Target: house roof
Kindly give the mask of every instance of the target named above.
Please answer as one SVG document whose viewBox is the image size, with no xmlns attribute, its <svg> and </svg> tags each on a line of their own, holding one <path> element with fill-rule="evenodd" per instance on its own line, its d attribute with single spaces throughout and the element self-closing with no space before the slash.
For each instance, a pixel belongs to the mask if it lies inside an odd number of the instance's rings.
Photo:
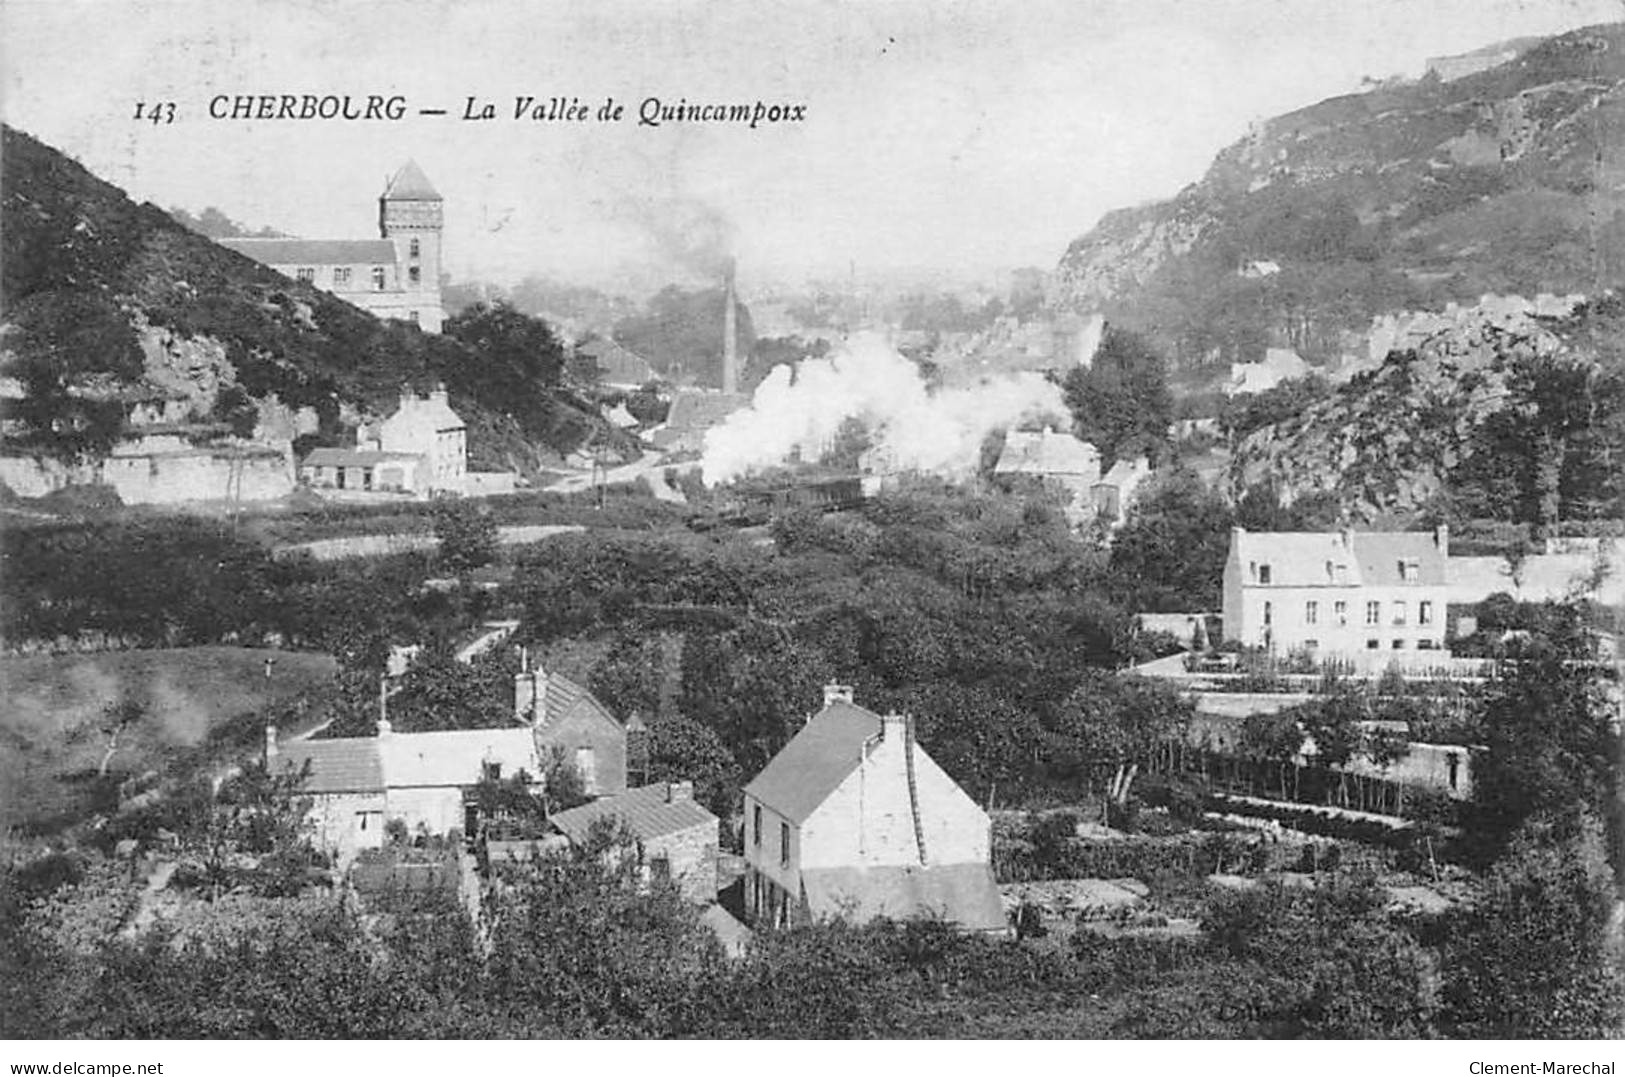
<svg viewBox="0 0 1625 1077">
<path fill-rule="evenodd" d="M 308 761 L 311 769 L 302 789 L 310 793 L 382 793 L 385 787 L 377 737 L 323 739 L 280 742 L 272 769 L 273 773 L 300 772 Z"/>
<path fill-rule="evenodd" d="M 1099 453 L 1093 445 L 1069 434 L 1047 430 L 1039 432 L 1012 431 L 1007 435 L 1004 447 L 995 468 L 995 473 L 1020 473 L 1050 475 L 1087 475 L 1091 480 L 1099 475 Z"/>
<path fill-rule="evenodd" d="M 335 448 L 318 448 L 313 450 L 302 460 L 302 466 L 356 466 L 369 467 L 384 463 L 396 461 L 418 461 L 422 459 L 421 454 L 416 454 Z"/>
<path fill-rule="evenodd" d="M 394 265 L 397 256 L 395 245 L 389 240 L 326 240 L 247 238 L 218 239 L 221 245 L 270 266 L 361 265 Z"/>
<path fill-rule="evenodd" d="M 436 431 L 466 428 L 465 422 L 450 406 L 444 391 L 436 390 L 423 397 L 410 392 L 403 393 L 396 411 L 384 421 L 384 425 L 398 427 L 402 424 L 431 424 Z"/>
<path fill-rule="evenodd" d="M 414 160 L 408 160 L 388 182 L 382 197 L 386 200 L 401 201 L 443 201 L 442 197 L 434 187 Z"/>
<path fill-rule="evenodd" d="M 922 916 L 937 916 L 966 930 L 1000 930 L 1008 925 L 990 865 L 981 862 L 924 866 L 914 865 L 860 868 L 846 867 L 802 869 L 801 879 L 809 911 L 815 919 L 843 917 L 856 924 L 881 916 L 899 920 Z"/>
<path fill-rule="evenodd" d="M 743 395 L 700 390 L 684 390 L 675 394 L 668 414 L 667 427 L 678 430 L 694 430 L 705 429 L 717 424 L 749 403 L 749 399 Z"/>
<path fill-rule="evenodd" d="M 649 841 L 696 827 L 707 826 L 714 831 L 718 824 L 717 817 L 692 799 L 692 795 L 675 801 L 669 799 L 669 784 L 663 782 L 627 790 L 622 794 L 603 798 L 581 806 L 553 814 L 550 818 L 551 823 L 574 842 L 583 841 L 595 823 L 602 819 L 621 820 L 635 839 Z"/>
<path fill-rule="evenodd" d="M 501 777 L 506 779 L 522 769 L 535 778 L 541 778 L 542 768 L 533 732 L 527 725 L 491 729 L 456 730 L 409 733 L 392 733 L 376 738 L 386 781 L 389 788 L 467 786 L 476 784 L 482 776 L 484 763 L 501 764 Z"/>
<path fill-rule="evenodd" d="M 1149 473 L 1149 464 L 1143 457 L 1132 460 L 1117 460 L 1096 485 L 1126 486 L 1137 482 Z"/>
<path fill-rule="evenodd" d="M 593 694 L 580 684 L 556 672 L 547 672 L 545 676 L 546 682 L 542 697 L 542 712 L 535 717 L 536 728 L 545 735 L 549 728 L 560 721 L 579 705 L 584 705 L 597 711 L 609 721 L 619 725 L 613 714 Z"/>
<path fill-rule="evenodd" d="M 747 786 L 744 793 L 798 824 L 811 815 L 858 765 L 864 742 L 882 732 L 882 719 L 874 713 L 847 701 L 835 700 L 820 710 Z"/>
<path fill-rule="evenodd" d="M 1268 563 L 1271 567 L 1271 585 L 1294 586 L 1328 585 L 1338 581 L 1326 566 L 1347 565 L 1347 585 L 1384 586 L 1406 583 L 1427 586 L 1443 586 L 1447 583 L 1446 551 L 1438 545 L 1432 532 L 1348 532 L 1346 543 L 1342 532 L 1255 532 L 1236 530 L 1232 542 L 1242 563 Z M 1403 560 L 1418 563 L 1417 580 L 1402 581 L 1399 566 Z"/>
<path fill-rule="evenodd" d="M 577 344 L 575 350 L 578 355 L 592 358 L 602 373 L 602 380 L 612 384 L 628 384 L 643 385 L 655 377 L 652 367 L 645 359 L 611 339 L 595 338 Z"/>
</svg>

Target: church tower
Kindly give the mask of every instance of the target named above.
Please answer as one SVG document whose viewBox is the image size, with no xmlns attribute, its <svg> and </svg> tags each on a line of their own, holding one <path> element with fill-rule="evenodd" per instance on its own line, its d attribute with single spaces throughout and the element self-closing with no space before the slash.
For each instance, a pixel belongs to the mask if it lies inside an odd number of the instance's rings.
<svg viewBox="0 0 1625 1077">
<path fill-rule="evenodd" d="M 445 317 L 440 298 L 441 244 L 443 221 L 443 200 L 416 163 L 409 160 L 388 182 L 379 202 L 379 222 L 381 235 L 395 245 L 398 288 L 405 292 L 418 324 L 427 331 L 439 332 Z"/>
</svg>

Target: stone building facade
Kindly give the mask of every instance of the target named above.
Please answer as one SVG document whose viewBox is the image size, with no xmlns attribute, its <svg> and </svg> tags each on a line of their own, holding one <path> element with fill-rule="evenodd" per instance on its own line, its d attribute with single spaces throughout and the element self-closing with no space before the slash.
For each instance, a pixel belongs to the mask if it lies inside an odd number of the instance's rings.
<svg viewBox="0 0 1625 1077">
<path fill-rule="evenodd" d="M 414 161 L 408 161 L 388 182 L 379 200 L 379 240 L 325 240 L 241 238 L 223 239 L 220 243 L 292 278 L 329 292 L 379 317 L 410 322 L 429 332 L 441 332 L 445 317 L 440 288 L 443 199 Z"/>
</svg>

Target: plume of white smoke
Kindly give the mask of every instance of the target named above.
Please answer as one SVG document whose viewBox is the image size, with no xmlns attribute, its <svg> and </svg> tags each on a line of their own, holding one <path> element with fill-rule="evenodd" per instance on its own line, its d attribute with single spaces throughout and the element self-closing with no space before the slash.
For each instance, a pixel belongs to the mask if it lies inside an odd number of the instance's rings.
<svg viewBox="0 0 1625 1077">
<path fill-rule="evenodd" d="M 1069 423 L 1061 390 L 1038 374 L 1022 373 L 934 393 L 929 390 L 917 367 L 875 334 L 858 334 L 827 358 L 805 360 L 794 368 L 778 367 L 758 386 L 751 404 L 705 434 L 701 477 L 710 486 L 783 462 L 798 452 L 804 457 L 815 457 L 832 443 L 841 424 L 849 418 L 861 419 L 871 432 L 876 459 L 885 461 L 886 470 L 931 472 L 951 478 L 969 477 L 978 466 L 981 447 L 990 432 L 1032 422 Z"/>
</svg>

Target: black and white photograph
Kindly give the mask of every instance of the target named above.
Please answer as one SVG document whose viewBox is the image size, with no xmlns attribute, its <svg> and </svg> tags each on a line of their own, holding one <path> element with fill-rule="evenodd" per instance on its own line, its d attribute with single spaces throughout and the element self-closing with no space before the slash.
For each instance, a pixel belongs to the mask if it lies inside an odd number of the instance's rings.
<svg viewBox="0 0 1625 1077">
<path fill-rule="evenodd" d="M 733 1065 L 1253 1071 L 1279 1063 L 1339 1073 L 1615 1074 L 1625 1029 L 1625 6 L 1620 0 L 581 0 L 2 0 L 0 36 L 0 1057 L 10 1074 L 139 1076 L 385 1067 L 405 1075 L 538 1061 L 511 1041 L 949 1041 L 858 1056 L 842 1043 L 667 1054 L 570 1042 L 543 1064 L 710 1072 Z M 334 1056 L 279 1042 L 243 1057 L 221 1041 L 373 1040 Z"/>
</svg>

